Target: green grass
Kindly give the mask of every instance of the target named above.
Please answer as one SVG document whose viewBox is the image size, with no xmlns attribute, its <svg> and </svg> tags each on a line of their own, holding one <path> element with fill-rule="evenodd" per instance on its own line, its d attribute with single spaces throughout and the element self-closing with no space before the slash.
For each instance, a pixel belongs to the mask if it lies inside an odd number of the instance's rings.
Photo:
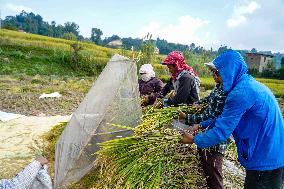
<svg viewBox="0 0 284 189">
<path fill-rule="evenodd" d="M 43 36 L 12 31 L 2 29 L 0 32 L 0 74 L 9 75 L 25 74 L 33 76 L 39 74 L 39 75 L 80 76 L 91 76 L 98 75 L 103 69 L 106 64 L 113 55 L 120 52 L 119 50 L 102 47 L 91 43 L 79 42 Z M 74 59 L 74 53 L 70 45 L 76 43 L 78 43 L 83 49 L 78 53 L 77 66 L 75 66 Z M 128 51 L 123 52 L 128 56 L 130 56 L 130 52 Z"/>
<path fill-rule="evenodd" d="M 265 85 L 269 88 L 270 88 L 274 95 L 278 98 L 284 98 L 284 84 L 272 83 L 267 83 L 263 82 L 264 86 Z M 277 83 L 277 80 L 276 81 Z"/>
<path fill-rule="evenodd" d="M 18 45 L 19 44 L 23 46 L 44 47 L 42 48 L 49 49 L 47 48 L 54 49 L 63 49 L 68 50 L 70 49 L 70 45 L 76 42 L 76 41 L 62 39 L 60 38 L 55 38 L 44 36 L 33 34 L 25 33 L 14 31 L 2 29 L 0 31 L 0 35 L 1 43 L 6 43 L 14 45 Z M 115 49 L 107 48 L 96 45 L 94 43 L 80 42 L 78 43 L 83 46 L 84 49 L 91 51 L 95 54 L 94 55 L 103 57 L 107 56 L 111 56 L 111 55 L 116 53 L 120 50 Z"/>
<path fill-rule="evenodd" d="M 284 84 L 284 80 L 271 79 L 261 78 L 256 78 L 256 80 L 262 83 L 267 83 L 280 84 Z"/>
<path fill-rule="evenodd" d="M 41 47 L 34 48 L 29 47 L 25 47 L 17 45 L 2 45 L 0 48 L 0 74 L 5 75 L 15 75 L 19 74 L 34 75 L 43 75 L 76 76 L 91 76 L 98 75 L 102 70 L 108 61 L 109 61 L 110 57 L 99 57 L 95 58 L 91 55 L 85 52 L 80 53 L 81 60 L 78 64 L 82 64 L 81 69 L 73 69 L 71 60 L 72 52 L 58 49 L 44 49 Z"/>
</svg>

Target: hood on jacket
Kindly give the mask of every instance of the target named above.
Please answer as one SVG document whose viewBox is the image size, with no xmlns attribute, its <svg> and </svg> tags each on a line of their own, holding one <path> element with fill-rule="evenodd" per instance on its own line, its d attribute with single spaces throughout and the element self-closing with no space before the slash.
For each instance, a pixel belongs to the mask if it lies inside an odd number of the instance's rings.
<svg viewBox="0 0 284 189">
<path fill-rule="evenodd" d="M 217 59 L 214 59 L 213 63 L 219 72 L 221 76 L 223 83 L 223 91 L 228 92 L 232 90 L 240 78 L 245 74 L 247 74 L 248 69 L 246 64 L 243 58 L 240 53 L 234 50 L 227 50 L 216 58 Z"/>
</svg>

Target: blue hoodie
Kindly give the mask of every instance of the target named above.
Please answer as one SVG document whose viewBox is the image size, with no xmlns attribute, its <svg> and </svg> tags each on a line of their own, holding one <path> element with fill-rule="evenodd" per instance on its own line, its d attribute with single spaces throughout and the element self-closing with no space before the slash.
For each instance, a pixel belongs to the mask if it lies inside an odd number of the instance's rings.
<svg viewBox="0 0 284 189">
<path fill-rule="evenodd" d="M 284 166 L 284 123 L 281 111 L 275 98 L 271 91 L 265 86 L 257 81 L 247 73 L 247 67 L 241 55 L 237 52 L 232 50 L 228 50 L 216 58 L 213 62 L 220 74 L 223 81 L 223 90 L 229 93 L 228 94 L 222 114 L 213 121 L 214 127 L 203 133 L 199 134 L 194 137 L 194 141 L 197 146 L 201 148 L 207 148 L 227 140 L 227 139 L 232 133 L 237 145 L 239 161 L 247 170 L 272 170 Z"/>
</svg>

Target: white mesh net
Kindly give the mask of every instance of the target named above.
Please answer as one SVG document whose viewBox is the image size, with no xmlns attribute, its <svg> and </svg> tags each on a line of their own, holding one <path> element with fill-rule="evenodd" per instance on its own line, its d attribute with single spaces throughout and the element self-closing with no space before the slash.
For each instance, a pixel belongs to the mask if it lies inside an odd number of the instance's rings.
<svg viewBox="0 0 284 189">
<path fill-rule="evenodd" d="M 55 160 L 55 188 L 63 188 L 68 185 L 79 180 L 92 169 L 95 158 L 94 154 L 98 149 L 97 143 L 116 138 L 117 137 L 123 137 L 131 134 L 131 131 L 124 130 L 113 126 L 108 123 L 111 123 L 125 125 L 135 127 L 140 119 L 142 113 L 140 105 L 138 87 L 137 68 L 135 63 L 124 57 L 119 55 L 114 55 L 96 81 L 83 101 L 73 115 L 70 121 L 60 137 L 56 145 Z"/>
</svg>

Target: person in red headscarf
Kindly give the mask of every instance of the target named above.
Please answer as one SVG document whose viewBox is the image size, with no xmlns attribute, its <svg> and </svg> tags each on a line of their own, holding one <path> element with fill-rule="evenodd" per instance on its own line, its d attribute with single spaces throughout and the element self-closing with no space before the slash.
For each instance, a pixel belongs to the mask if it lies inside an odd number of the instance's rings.
<svg viewBox="0 0 284 189">
<path fill-rule="evenodd" d="M 180 104 L 192 104 L 197 101 L 199 100 L 199 95 L 200 79 L 198 78 L 198 74 L 194 71 L 192 67 L 188 66 L 185 61 L 185 59 L 182 53 L 178 51 L 173 51 L 171 52 L 170 52 L 162 63 L 162 64 L 167 66 L 171 75 L 171 79 L 166 85 L 163 89 L 161 94 L 164 96 L 168 93 L 173 89 L 175 90 L 175 95 L 164 100 L 164 106 L 169 106 L 173 105 L 176 106 Z"/>
</svg>

